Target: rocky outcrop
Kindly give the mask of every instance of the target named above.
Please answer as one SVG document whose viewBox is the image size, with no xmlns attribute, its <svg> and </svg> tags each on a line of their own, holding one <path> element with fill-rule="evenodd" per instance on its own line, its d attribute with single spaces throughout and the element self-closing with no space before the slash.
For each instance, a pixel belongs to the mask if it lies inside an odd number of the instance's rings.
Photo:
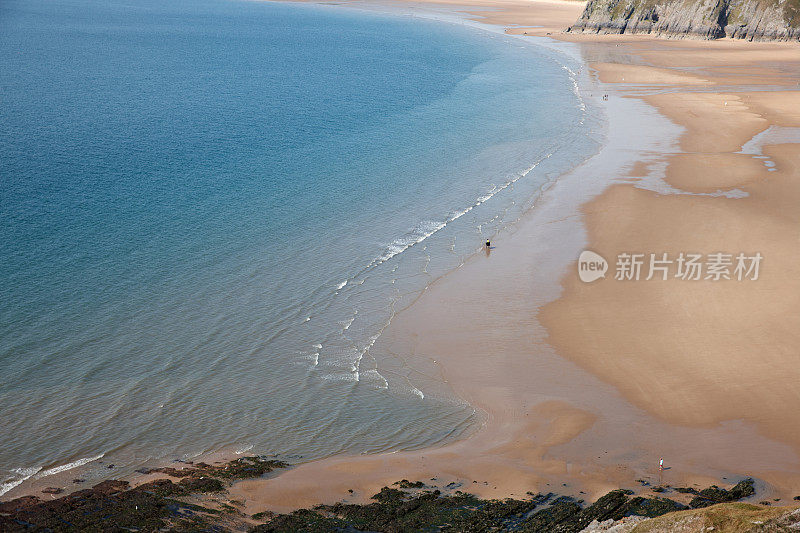
<svg viewBox="0 0 800 533">
<path fill-rule="evenodd" d="M 661 496 L 636 496 L 629 490 L 613 490 L 590 505 L 575 497 L 528 493 L 525 499 L 488 500 L 448 488 L 458 484 L 452 483 L 440 489 L 420 481 L 402 480 L 374 495 L 370 504 L 340 502 L 282 514 L 265 511 L 248 516 L 244 502 L 231 499 L 225 490 L 236 480 L 259 476 L 287 465 L 262 457 L 246 457 L 224 464 L 195 463 L 181 469 L 167 468 L 154 470 L 180 480 L 158 479 L 132 488 L 126 480 L 108 480 L 87 489 L 54 499 L 28 496 L 0 503 L 0 532 L 48 531 L 70 533 L 140 531 L 248 531 L 262 533 L 369 531 L 391 533 L 418 531 L 476 532 L 483 531 L 518 531 L 524 533 L 629 533 L 639 524 L 646 526 L 645 531 L 668 533 L 677 530 L 675 523 L 685 523 L 686 513 L 705 513 L 709 503 L 734 501 L 753 494 L 753 480 L 746 480 L 729 489 L 713 486 L 703 490 L 690 489 L 674 490 L 676 498 L 686 499 L 688 493 L 696 497 L 690 506 Z M 799 519 L 793 509 L 777 512 L 777 508 L 748 505 L 745 510 L 748 520 L 769 520 L 786 529 L 767 528 L 762 531 L 789 531 L 798 524 Z M 730 514 L 730 523 L 742 524 L 741 507 L 713 512 L 714 525 Z M 715 528 L 701 515 L 689 517 L 703 527 L 689 531 L 704 532 Z M 650 527 L 650 520 L 667 519 L 663 524 Z M 673 492 L 672 488 L 665 486 L 661 492 Z M 733 531 L 718 527 L 718 531 Z"/>
<path fill-rule="evenodd" d="M 286 463 L 260 456 L 248 456 L 225 463 L 214 464 L 183 462 L 184 468 L 168 467 L 142 470 L 146 473 L 160 473 L 181 480 L 176 483 L 169 479 L 157 479 L 132 488 L 129 482 L 122 480 L 106 480 L 92 487 L 57 498 L 42 499 L 36 496 L 26 496 L 6 502 L 0 502 L 0 532 L 12 532 L 43 531 L 77 533 L 87 532 L 160 531 L 245 531 L 250 525 L 250 518 L 243 513 L 243 504 L 222 496 L 230 484 L 238 480 L 259 477 L 278 469 L 288 467 Z M 61 487 L 42 490 L 45 494 L 53 495 L 64 491 Z"/>
<path fill-rule="evenodd" d="M 602 33 L 625 33 L 652 34 L 671 37 L 690 37 L 704 39 L 715 39 L 725 37 L 752 40 L 800 40 L 800 0 L 589 0 L 583 14 L 567 32 Z"/>
</svg>

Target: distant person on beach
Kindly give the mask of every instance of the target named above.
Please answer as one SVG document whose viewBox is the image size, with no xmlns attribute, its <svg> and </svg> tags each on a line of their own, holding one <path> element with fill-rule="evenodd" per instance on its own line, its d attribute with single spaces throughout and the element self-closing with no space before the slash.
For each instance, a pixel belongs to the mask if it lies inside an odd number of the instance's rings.
<svg viewBox="0 0 800 533">
<path fill-rule="evenodd" d="M 487 247 L 485 248 L 490 248 L 491 246 L 490 240 L 487 240 L 485 246 Z"/>
</svg>

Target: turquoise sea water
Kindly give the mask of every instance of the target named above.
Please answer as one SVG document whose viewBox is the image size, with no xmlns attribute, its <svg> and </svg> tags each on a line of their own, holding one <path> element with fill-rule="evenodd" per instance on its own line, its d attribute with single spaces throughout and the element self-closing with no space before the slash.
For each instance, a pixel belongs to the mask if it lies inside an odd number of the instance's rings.
<svg viewBox="0 0 800 533">
<path fill-rule="evenodd" d="M 116 475 L 145 463 L 224 449 L 246 450 L 300 460 L 330 455 L 422 447 L 457 438 L 480 418 L 460 399 L 424 390 L 407 375 L 381 371 L 381 357 L 369 351 L 394 312 L 530 207 L 540 189 L 596 149 L 569 60 L 516 39 L 444 22 L 325 6 L 233 1 L 5 0 L 0 4 L 0 337 L 0 495 L 24 480 L 82 464 L 84 478 L 108 475 L 100 460 L 117 464 Z"/>
</svg>

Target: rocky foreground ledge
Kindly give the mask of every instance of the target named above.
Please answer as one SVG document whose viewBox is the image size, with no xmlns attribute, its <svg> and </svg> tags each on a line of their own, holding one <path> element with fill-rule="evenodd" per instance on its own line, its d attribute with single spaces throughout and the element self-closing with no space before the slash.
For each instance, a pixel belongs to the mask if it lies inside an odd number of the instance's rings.
<svg viewBox="0 0 800 533">
<path fill-rule="evenodd" d="M 298 510 L 288 514 L 265 512 L 249 515 L 244 512 L 244 503 L 227 498 L 227 488 L 238 479 L 258 477 L 288 466 L 281 462 L 253 456 L 218 465 L 188 464 L 182 468 L 162 468 L 147 472 L 165 476 L 132 488 L 127 481 L 109 480 L 84 490 L 49 500 L 28 496 L 0 503 L 0 531 L 43 531 L 86 532 L 147 531 L 360 532 L 454 531 L 458 532 L 507 531 L 560 533 L 612 531 L 616 532 L 675 531 L 796 531 L 800 526 L 800 509 L 740 503 L 731 503 L 755 495 L 753 479 L 746 479 L 729 488 L 714 486 L 701 490 L 692 488 L 654 487 L 652 492 L 671 496 L 638 497 L 628 490 L 613 490 L 589 506 L 582 500 L 554 494 L 530 494 L 526 499 L 485 500 L 461 491 L 404 480 L 383 489 L 365 505 L 340 503 Z"/>
</svg>

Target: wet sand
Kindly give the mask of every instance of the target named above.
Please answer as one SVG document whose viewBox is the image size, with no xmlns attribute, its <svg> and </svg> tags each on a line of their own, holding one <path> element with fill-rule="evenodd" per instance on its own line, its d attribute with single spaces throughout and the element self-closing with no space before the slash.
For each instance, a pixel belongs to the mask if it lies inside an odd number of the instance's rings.
<svg viewBox="0 0 800 533">
<path fill-rule="evenodd" d="M 800 209 L 800 149 L 797 144 L 775 144 L 763 148 L 774 169 L 752 155 L 739 153 L 745 143 L 771 125 L 800 128 L 800 45 L 656 40 L 640 36 L 558 36 L 576 46 L 599 84 L 591 96 L 609 113 L 608 141 L 601 152 L 551 187 L 521 221 L 492 240 L 496 247 L 442 278 L 396 318 L 374 347 L 416 370 L 420 378 L 446 386 L 485 415 L 485 423 L 468 438 L 441 448 L 354 457 L 339 457 L 303 464 L 271 480 L 244 481 L 234 486 L 232 497 L 247 500 L 248 511 L 286 510 L 323 502 L 364 501 L 382 486 L 406 478 L 494 497 L 524 496 L 527 491 L 550 491 L 590 498 L 616 487 L 640 489 L 637 479 L 654 484 L 703 485 L 753 475 L 759 478 L 759 497 L 789 498 L 800 493 L 800 367 Z M 619 252 L 666 253 L 760 252 L 765 257 L 758 281 L 614 281 L 614 261 Z M 512 33 L 547 34 L 574 22 L 583 5 L 569 2 L 439 2 L 434 5 L 462 6 L 476 20 L 508 27 Z M 600 253 L 612 264 L 606 278 L 587 285 L 578 279 L 575 260 L 584 248 Z M 661 456 L 668 468 L 658 471 Z"/>
<path fill-rule="evenodd" d="M 797 309 L 800 304 L 797 201 L 800 190 L 800 147 L 796 144 L 765 146 L 764 153 L 774 165 L 772 172 L 763 160 L 736 152 L 755 135 L 774 125 L 800 127 L 800 92 L 751 93 L 727 90 L 717 93 L 675 92 L 648 96 L 644 99 L 686 130 L 679 140 L 683 154 L 665 156 L 666 183 L 687 193 L 739 190 L 746 195 L 743 199 L 685 194 L 662 195 L 630 186 L 615 186 L 582 208 L 592 250 L 614 259 L 621 251 L 666 252 L 675 257 L 679 252 L 759 252 L 765 257 L 758 281 L 686 281 L 674 279 L 622 283 L 609 278 L 587 286 L 570 275 L 564 277 L 565 296 L 544 308 L 541 318 L 558 353 L 610 383 L 634 404 L 668 423 L 688 427 L 716 427 L 727 421 L 741 420 L 775 442 L 785 443 L 795 455 L 800 451 L 800 393 L 797 388 L 800 336 Z M 777 485 L 797 492 L 800 473 L 795 466 L 772 464 L 774 471 L 752 472 Z M 759 72 L 748 72 L 747 58 L 743 57 L 738 82 L 742 87 L 756 83 Z M 569 327 L 577 320 L 581 328 Z"/>
</svg>

